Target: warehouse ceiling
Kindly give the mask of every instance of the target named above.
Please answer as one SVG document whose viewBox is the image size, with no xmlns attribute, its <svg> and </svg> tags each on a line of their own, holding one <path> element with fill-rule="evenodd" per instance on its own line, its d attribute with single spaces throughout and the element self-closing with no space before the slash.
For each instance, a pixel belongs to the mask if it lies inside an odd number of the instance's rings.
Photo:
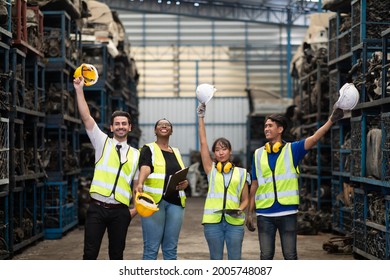
<svg viewBox="0 0 390 280">
<path fill-rule="evenodd" d="M 222 0 L 143 0 L 102 0 L 113 9 L 118 10 L 125 10 L 143 12 L 173 14 L 187 16 L 193 16 L 201 18 L 242 21 L 283 25 L 307 26 L 307 15 L 321 10 L 321 0 Z"/>
</svg>

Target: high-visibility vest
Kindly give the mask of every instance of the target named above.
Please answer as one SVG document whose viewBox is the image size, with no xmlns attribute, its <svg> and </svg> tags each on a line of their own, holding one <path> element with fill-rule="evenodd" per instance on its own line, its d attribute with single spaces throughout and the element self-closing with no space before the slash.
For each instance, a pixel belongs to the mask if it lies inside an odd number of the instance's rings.
<svg viewBox="0 0 390 280">
<path fill-rule="evenodd" d="M 126 156 L 127 157 L 127 161 L 123 163 L 122 167 L 118 176 L 120 166 L 120 162 L 114 142 L 112 138 L 107 137 L 107 139 L 104 145 L 102 156 L 95 165 L 95 169 L 90 191 L 92 193 L 96 193 L 107 197 L 111 195 L 115 187 L 114 198 L 119 202 L 129 206 L 132 193 L 130 185 L 137 170 L 140 152 L 137 149 L 130 147 Z M 117 176 L 118 178 L 116 186 L 114 186 Z"/>
<path fill-rule="evenodd" d="M 217 171 L 214 163 L 211 172 L 208 187 L 208 192 L 205 203 L 202 224 L 209 223 L 219 223 L 222 219 L 222 213 L 215 213 L 215 211 L 223 209 L 235 209 L 239 208 L 243 189 L 246 181 L 247 172 L 244 168 L 234 167 L 232 170 L 231 178 L 227 188 L 225 187 L 223 174 Z M 243 225 L 245 220 L 245 216 L 243 212 L 239 217 L 233 217 L 227 214 L 224 214 L 226 220 L 229 224 L 236 225 Z M 224 208 L 225 193 L 226 189 L 226 203 Z"/>
<path fill-rule="evenodd" d="M 255 196 L 256 209 L 263 209 L 271 207 L 276 199 L 282 205 L 299 205 L 299 194 L 298 185 L 299 169 L 294 167 L 291 143 L 286 143 L 282 149 L 277 159 L 274 172 L 270 169 L 268 159 L 268 154 L 263 147 L 256 150 L 254 156 L 257 180 L 258 182 L 258 187 Z"/>
<path fill-rule="evenodd" d="M 166 173 L 166 164 L 165 159 L 161 150 L 159 146 L 154 142 L 153 143 L 145 144 L 150 148 L 152 156 L 152 162 L 154 170 L 148 177 L 145 181 L 143 187 L 143 191 L 152 196 L 155 202 L 158 203 L 162 198 L 164 188 L 164 184 Z M 181 168 L 186 168 L 182 160 L 179 150 L 176 148 L 172 148 L 175 156 Z M 184 190 L 180 190 L 179 193 L 180 198 L 182 207 L 185 207 L 186 197 Z"/>
</svg>

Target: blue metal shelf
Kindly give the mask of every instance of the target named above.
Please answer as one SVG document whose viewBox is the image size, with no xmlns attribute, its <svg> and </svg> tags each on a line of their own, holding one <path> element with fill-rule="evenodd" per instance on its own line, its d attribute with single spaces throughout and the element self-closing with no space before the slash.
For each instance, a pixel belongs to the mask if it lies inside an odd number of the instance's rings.
<svg viewBox="0 0 390 280">
<path fill-rule="evenodd" d="M 71 68 L 73 73 L 79 62 L 78 57 L 73 55 L 74 52 L 80 52 L 82 48 L 74 49 L 80 47 L 81 41 L 80 34 L 75 27 L 75 24 L 66 11 L 44 11 L 44 26 L 46 47 L 45 51 L 45 55 L 47 59 L 47 68 L 50 69 L 58 70 L 62 68 Z"/>
<path fill-rule="evenodd" d="M 45 187 L 45 222 L 44 235 L 46 239 L 57 239 L 62 238 L 63 234 L 78 224 L 78 201 L 77 190 L 78 180 L 73 176 L 69 176 L 66 181 L 47 181 Z"/>
</svg>

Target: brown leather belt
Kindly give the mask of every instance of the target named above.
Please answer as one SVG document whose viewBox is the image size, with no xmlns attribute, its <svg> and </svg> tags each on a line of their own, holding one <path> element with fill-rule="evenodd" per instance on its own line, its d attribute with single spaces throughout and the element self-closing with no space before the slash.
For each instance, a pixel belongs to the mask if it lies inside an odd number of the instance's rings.
<svg viewBox="0 0 390 280">
<path fill-rule="evenodd" d="M 104 208 L 109 209 L 116 209 L 123 208 L 127 208 L 129 207 L 121 203 L 119 204 L 114 204 L 102 202 L 95 199 L 94 200 L 92 197 L 90 202 L 96 205 L 98 205 Z"/>
</svg>

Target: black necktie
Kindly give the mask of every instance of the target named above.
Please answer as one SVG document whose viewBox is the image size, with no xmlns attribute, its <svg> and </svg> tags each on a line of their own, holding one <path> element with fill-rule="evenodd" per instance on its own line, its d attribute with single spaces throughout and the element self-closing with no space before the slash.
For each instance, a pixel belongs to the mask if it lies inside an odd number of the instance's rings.
<svg viewBox="0 0 390 280">
<path fill-rule="evenodd" d="M 120 150 L 122 146 L 118 144 L 119 145 L 116 145 L 117 152 L 118 154 L 119 160 L 121 163 L 121 155 Z"/>
</svg>

